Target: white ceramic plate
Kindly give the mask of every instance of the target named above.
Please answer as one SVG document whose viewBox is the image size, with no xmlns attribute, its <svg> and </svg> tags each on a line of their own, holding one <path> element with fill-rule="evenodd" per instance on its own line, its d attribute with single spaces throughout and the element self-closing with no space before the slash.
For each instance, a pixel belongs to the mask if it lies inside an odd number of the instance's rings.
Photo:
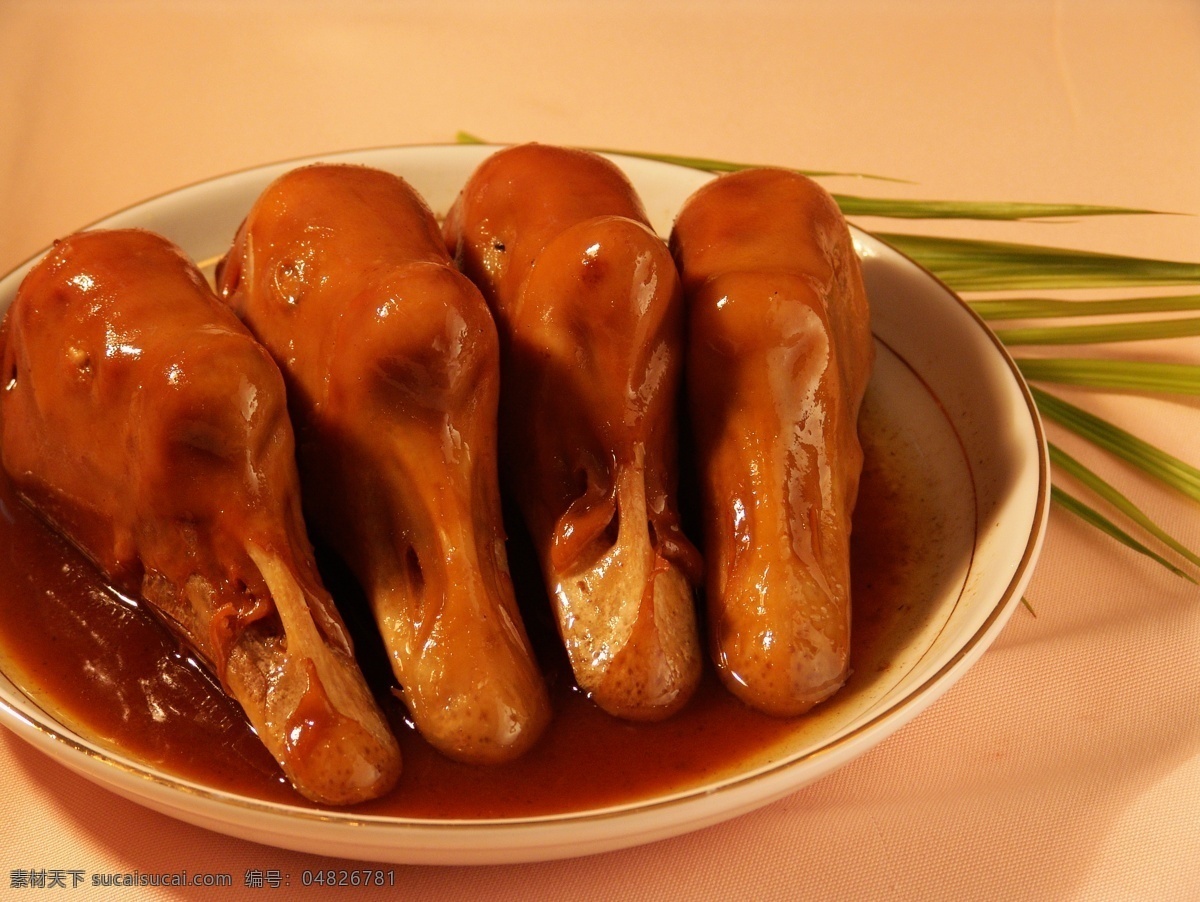
<svg viewBox="0 0 1200 902">
<path fill-rule="evenodd" d="M 879 355 L 866 404 L 873 434 L 922 487 L 929 534 L 925 566 L 906 588 L 911 615 L 896 624 L 886 669 L 859 676 L 814 718 L 802 719 L 785 740 L 699 785 L 601 810 L 550 816 L 486 820 L 427 820 L 327 812 L 258 801 L 188 782 L 103 747 L 65 725 L 31 699 L 37 698 L 0 671 L 0 722 L 69 768 L 116 793 L 171 816 L 231 835 L 301 851 L 394 863 L 495 863 L 558 858 L 626 847 L 690 831 L 753 810 L 830 772 L 885 739 L 937 699 L 979 658 L 1005 624 L 1028 581 L 1044 535 L 1049 495 L 1049 469 L 1041 426 L 1028 390 L 1002 346 L 961 300 L 912 262 L 867 234 L 855 230 L 854 239 L 864 267 Z M 275 176 L 311 160 L 297 160 L 224 176 L 145 202 L 95 224 L 99 227 L 140 226 L 161 232 L 203 263 L 221 255 L 258 194 Z M 400 173 L 424 195 L 435 210 L 444 213 L 474 167 L 495 148 L 478 145 L 389 148 L 327 156 L 323 160 L 361 163 Z M 709 176 L 688 169 L 632 158 L 615 158 L 637 186 L 656 229 L 666 235 L 677 208 Z M 30 262 L 0 282 L 0 310 L 7 308 Z"/>
</svg>

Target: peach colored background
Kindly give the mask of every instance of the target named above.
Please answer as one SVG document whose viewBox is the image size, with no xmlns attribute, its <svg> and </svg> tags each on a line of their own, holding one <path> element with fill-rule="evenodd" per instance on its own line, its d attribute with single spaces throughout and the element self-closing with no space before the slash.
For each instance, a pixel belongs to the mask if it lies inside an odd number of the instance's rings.
<svg viewBox="0 0 1200 902">
<path fill-rule="evenodd" d="M 924 225 L 862 220 L 865 228 L 928 230 L 1200 262 L 1200 7 L 1194 2 L 714 2 L 238 2 L 5 2 L 0 3 L 0 271 L 7 271 L 64 233 L 152 194 L 259 162 L 364 146 L 451 141 L 459 128 L 499 141 L 528 140 L 663 151 L 900 177 L 913 185 L 826 179 L 833 190 L 917 197 L 1117 204 L 1187 214 L 1065 223 Z M 638 849 L 559 863 L 509 867 L 397 869 L 395 896 L 427 898 L 1071 898 L 1200 899 L 1200 591 L 1055 510 L 1043 557 L 1027 594 L 1038 617 L 1019 609 L 990 652 L 943 700 L 882 746 L 815 785 L 734 822 Z M 229 871 L 235 890 L 175 890 L 147 898 L 290 897 L 315 891 L 240 888 L 247 868 L 297 873 L 330 861 L 225 838 L 140 809 L 73 776 L 7 733 L 0 733 L 0 897 L 26 898 L 8 884 L 13 868 Z M 1062 392 L 1199 465 L 1200 410 L 1194 401 Z M 1200 511 L 1115 464 L 1078 450 L 1184 542 L 1200 547 Z M 1108 352 L 1200 364 L 1200 341 L 1178 340 Z M 80 888 L 66 897 L 105 897 Z"/>
</svg>

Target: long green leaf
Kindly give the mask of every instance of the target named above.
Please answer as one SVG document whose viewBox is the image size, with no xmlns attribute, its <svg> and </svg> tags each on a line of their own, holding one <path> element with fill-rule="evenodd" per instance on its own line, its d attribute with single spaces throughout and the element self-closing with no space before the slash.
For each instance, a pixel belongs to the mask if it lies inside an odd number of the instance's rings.
<svg viewBox="0 0 1200 902">
<path fill-rule="evenodd" d="M 1193 583 L 1197 581 L 1184 571 L 1134 538 L 1100 513 L 1060 488 L 1051 486 L 1051 500 L 1070 512 L 1109 535 L 1128 547 L 1154 560 L 1175 574 Z"/>
<path fill-rule="evenodd" d="M 1108 215 L 1151 214 L 1161 212 L 1145 209 L 1096 205 L 922 200 L 918 199 L 874 198 L 834 193 L 834 197 L 845 215 L 913 219 L 962 219 L 1007 221 L 1052 218 L 1067 218 Z M 587 148 L 594 151 L 654 160 L 712 173 L 735 172 L 763 165 L 733 162 L 709 158 L 607 148 Z M 816 177 L 846 176 L 896 182 L 904 180 L 870 174 L 819 170 L 795 169 L 806 175 Z M 460 131 L 456 134 L 456 142 L 464 144 L 481 144 L 489 142 L 471 133 Z"/>
<path fill-rule="evenodd" d="M 992 300 L 973 299 L 967 301 L 973 310 L 986 319 L 1024 319 L 1179 312 L 1200 310 L 1200 295 L 1192 294 L 1087 301 L 1044 298 L 1016 298 Z"/>
<path fill-rule="evenodd" d="M 598 153 L 620 155 L 668 163 L 684 167 L 712 173 L 743 171 L 747 169 L 758 168 L 764 164 L 739 163 L 709 158 L 656 153 L 610 148 L 589 147 L 585 149 Z M 904 180 L 871 174 L 820 170 L 795 169 L 795 171 L 811 177 L 849 177 L 891 182 L 908 183 Z M 460 130 L 456 135 L 456 144 L 484 144 L 491 143 L 476 135 Z"/>
<path fill-rule="evenodd" d="M 1043 359 L 1023 358 L 1016 361 L 1026 379 L 1084 386 L 1092 388 L 1125 390 L 1186 395 L 1200 395 L 1200 366 L 1151 362 L 1074 358 L 1053 358 Z"/>
<path fill-rule="evenodd" d="M 1200 556 L 1177 540 L 1164 530 L 1123 494 L 1096 473 L 1053 443 L 1048 443 L 1050 462 L 1069 474 L 1109 503 L 1153 536 L 1190 562 L 1200 566 Z"/>
<path fill-rule="evenodd" d="M 1200 264 L 1158 260 L 1004 242 L 889 233 L 876 233 L 880 238 L 928 268 L 956 290 L 964 291 L 1115 287 L 1121 286 L 1190 284 L 1200 282 Z"/>
<path fill-rule="evenodd" d="M 1060 424 L 1174 489 L 1200 502 L 1200 470 L 1122 429 L 1039 388 L 1031 387 L 1031 391 L 1040 414 Z"/>
<path fill-rule="evenodd" d="M 1163 319 L 1134 322 L 1004 329 L 996 330 L 996 335 L 1007 345 L 1054 345 L 1136 341 L 1169 338 L 1189 337 L 1200 335 L 1200 318 Z"/>
<path fill-rule="evenodd" d="M 1149 214 L 1157 212 L 1151 210 L 1095 205 L 919 200 L 892 198 L 870 198 L 840 194 L 833 194 L 845 216 L 871 216 L 908 219 L 958 219 L 1012 221 L 1033 219 L 1079 217 L 1125 214 Z"/>
<path fill-rule="evenodd" d="M 749 169 L 760 168 L 763 164 L 729 162 L 709 158 L 624 150 L 625 149 L 592 147 L 586 149 L 599 153 L 627 156 L 661 162 L 712 173 L 738 172 Z M 902 180 L 866 173 L 803 169 L 793 169 L 793 171 L 812 177 L 847 177 L 869 179 L 881 181 L 898 182 Z"/>
</svg>

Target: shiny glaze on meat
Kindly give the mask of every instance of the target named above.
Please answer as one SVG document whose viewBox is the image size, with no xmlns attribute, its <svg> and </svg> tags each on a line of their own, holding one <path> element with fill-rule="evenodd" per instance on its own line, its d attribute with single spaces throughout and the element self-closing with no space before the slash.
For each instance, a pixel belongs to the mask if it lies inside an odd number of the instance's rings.
<svg viewBox="0 0 1200 902">
<path fill-rule="evenodd" d="M 629 719 L 660 719 L 685 705 L 699 678 L 701 660 L 691 587 L 699 574 L 699 557 L 681 531 L 676 506 L 676 401 L 682 361 L 683 321 L 677 273 L 663 241 L 653 233 L 631 184 L 614 164 L 592 153 L 538 145 L 525 145 L 498 152 L 477 167 L 447 217 L 443 232 L 461 267 L 480 287 L 496 318 L 502 347 L 501 457 L 509 488 L 529 527 L 577 683 L 606 711 Z"/>
<path fill-rule="evenodd" d="M 863 458 L 856 426 L 871 367 L 873 350 L 866 295 L 848 229 L 833 199 L 810 179 L 783 170 L 753 170 L 717 178 L 697 191 L 680 211 L 670 241 L 682 276 L 688 310 L 688 396 L 702 496 L 711 654 L 727 687 L 752 706 L 779 716 L 799 715 L 840 688 L 848 676 L 850 645 L 850 530 Z"/>
<path fill-rule="evenodd" d="M 280 364 L 287 381 L 311 526 L 346 560 L 366 592 L 406 705 L 423 736 L 446 754 L 464 761 L 495 762 L 521 755 L 537 739 L 550 717 L 546 692 L 518 611 L 506 559 L 496 463 L 496 421 L 500 372 L 496 329 L 480 292 L 453 267 L 431 212 L 405 181 L 388 173 L 360 166 L 318 165 L 293 170 L 269 186 L 255 203 L 218 275 L 218 289 Z"/>
<path fill-rule="evenodd" d="M 192 263 L 167 240 L 139 229 L 79 233 L 63 240 L 26 277 L 5 321 L 3 412 L 3 464 L 23 498 L 95 562 L 112 585 L 143 598 L 207 663 L 246 714 L 297 790 L 318 802 L 348 805 L 390 790 L 401 768 L 398 747 L 359 671 L 345 627 L 319 577 L 302 519 L 291 432 L 279 370 L 239 321 L 220 303 Z"/>
</svg>

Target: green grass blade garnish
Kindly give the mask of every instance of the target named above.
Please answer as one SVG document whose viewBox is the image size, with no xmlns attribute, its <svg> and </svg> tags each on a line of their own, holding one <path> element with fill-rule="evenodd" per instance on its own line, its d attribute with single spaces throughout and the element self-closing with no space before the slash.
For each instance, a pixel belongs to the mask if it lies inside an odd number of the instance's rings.
<svg viewBox="0 0 1200 902">
<path fill-rule="evenodd" d="M 848 216 L 871 216 L 910 219 L 964 219 L 1010 221 L 1049 218 L 1058 218 L 1124 214 L 1149 214 L 1157 212 L 1150 210 L 1094 205 L 914 200 L 887 198 L 870 198 L 839 194 L 833 194 L 844 214 Z"/>
<path fill-rule="evenodd" d="M 763 164 L 741 163 L 706 158 L 623 150 L 614 148 L 586 148 L 592 152 L 627 156 L 656 161 L 712 173 L 721 173 L 736 172 L 759 167 Z M 900 181 L 871 174 L 801 169 L 792 170 L 811 177 L 822 176 L 840 176 L 872 179 L 886 181 Z"/>
<path fill-rule="evenodd" d="M 620 155 L 661 162 L 712 173 L 726 173 L 759 168 L 764 164 L 730 162 L 708 158 L 644 152 L 610 148 L 585 148 L 597 153 Z M 903 182 L 903 180 L 866 173 L 803 169 L 788 167 L 776 167 L 786 168 L 810 177 L 848 177 L 893 182 Z"/>
<path fill-rule="evenodd" d="M 1008 221 L 1050 218 L 1069 218 L 1103 215 L 1152 214 L 1159 212 L 1145 209 L 1092 205 L 921 200 L 864 197 L 853 195 L 833 194 L 845 215 L 914 219 L 963 219 Z M 734 172 L 761 166 L 709 158 L 607 148 L 587 148 L 596 152 L 616 154 L 659 161 L 712 173 Z M 811 177 L 845 176 L 893 182 L 903 182 L 903 180 L 871 174 L 820 170 L 794 169 Z M 483 144 L 488 142 L 476 135 L 460 130 L 455 137 L 459 144 Z"/>
<path fill-rule="evenodd" d="M 1051 500 L 1070 512 L 1109 535 L 1128 547 L 1154 560 L 1175 574 L 1193 583 L 1197 581 L 1184 571 L 1134 538 L 1100 513 L 1073 496 L 1059 488 L 1051 486 Z"/>
<path fill-rule="evenodd" d="M 765 164 L 739 163 L 708 158 L 644 152 L 610 148 L 589 147 L 585 149 L 598 153 L 619 155 L 662 162 L 712 173 L 733 172 L 760 167 Z M 906 183 L 905 180 L 871 174 L 820 170 L 794 169 L 795 171 L 811 177 L 849 177 L 891 182 Z M 458 131 L 456 135 L 456 144 L 481 144 L 490 143 L 480 137 L 464 131 Z"/>
<path fill-rule="evenodd" d="M 1189 337 L 1200 335 L 1200 318 L 1163 319 L 1134 322 L 1003 329 L 996 331 L 996 335 L 1007 345 L 1054 345 L 1136 341 L 1169 338 Z"/>
<path fill-rule="evenodd" d="M 932 271 L 954 289 L 964 291 L 1115 287 L 1139 285 L 1193 284 L 1200 281 L 1200 264 L 1158 260 L 1048 247 L 992 241 L 877 232 L 879 237 Z"/>
<path fill-rule="evenodd" d="M 989 320 L 1050 318 L 1178 312 L 1200 310 L 1200 295 L 1175 295 L 1119 299 L 1082 301 L 1045 298 L 1022 298 L 987 300 L 967 300 L 968 305 L 982 317 Z"/>
<path fill-rule="evenodd" d="M 1200 470 L 1112 424 L 1036 387 L 1030 389 L 1038 409 L 1043 416 L 1061 425 L 1192 499 L 1200 501 Z"/>
<path fill-rule="evenodd" d="M 1070 475 L 1105 500 L 1151 535 L 1193 564 L 1200 566 L 1200 557 L 1165 531 L 1117 489 L 1093 471 L 1052 443 L 1048 443 L 1049 456 L 1052 464 Z"/>
<path fill-rule="evenodd" d="M 1036 359 L 1024 358 L 1015 361 L 1027 380 L 1052 382 L 1096 388 L 1185 395 L 1200 395 L 1200 366 L 1149 362 L 1100 359 L 1068 358 Z"/>
</svg>

